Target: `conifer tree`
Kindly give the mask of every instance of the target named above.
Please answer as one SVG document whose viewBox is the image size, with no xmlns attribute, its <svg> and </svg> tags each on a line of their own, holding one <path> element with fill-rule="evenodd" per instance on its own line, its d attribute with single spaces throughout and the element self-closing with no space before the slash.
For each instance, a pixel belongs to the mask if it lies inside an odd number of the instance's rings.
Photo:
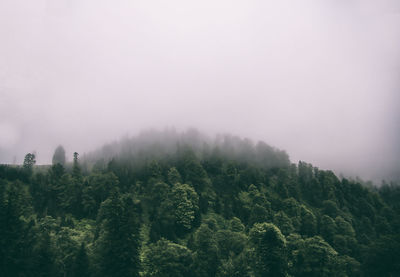
<svg viewBox="0 0 400 277">
<path fill-rule="evenodd" d="M 274 224 L 268 223 L 256 223 L 250 231 L 249 236 L 254 248 L 254 265 L 256 276 L 286 276 L 287 272 L 287 263 L 286 242 L 285 238 L 280 231 Z"/>
<path fill-rule="evenodd" d="M 73 266 L 72 267 L 72 277 L 88 276 L 90 275 L 89 266 L 89 260 L 87 255 L 86 248 L 84 243 L 82 243 L 79 250 L 76 255 Z"/>
<path fill-rule="evenodd" d="M 54 165 L 59 164 L 63 166 L 65 165 L 66 159 L 65 155 L 65 151 L 63 147 L 64 146 L 59 145 L 55 150 L 55 151 L 52 158 L 52 164 Z"/>
<path fill-rule="evenodd" d="M 118 276 L 125 277 L 139 276 L 139 222 L 132 199 L 128 196 L 121 196 L 118 189 L 114 189 L 109 198 L 103 202 L 99 214 L 99 219 L 101 222 L 101 233 L 97 243 L 99 258 L 100 276 Z"/>
</svg>

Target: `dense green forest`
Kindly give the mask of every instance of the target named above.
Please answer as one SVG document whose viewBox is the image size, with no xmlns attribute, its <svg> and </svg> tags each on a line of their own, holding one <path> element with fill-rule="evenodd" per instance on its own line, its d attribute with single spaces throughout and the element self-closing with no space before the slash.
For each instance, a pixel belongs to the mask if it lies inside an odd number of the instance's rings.
<svg viewBox="0 0 400 277">
<path fill-rule="evenodd" d="M 287 154 L 262 142 L 255 144 L 249 140 L 230 136 L 221 136 L 211 140 L 194 131 L 184 133 L 168 132 L 151 132 L 110 144 L 81 158 L 75 152 L 73 162 L 66 162 L 64 149 L 60 146 L 54 153 L 52 166 L 35 166 L 35 156 L 28 152 L 22 166 L 0 165 L 0 276 L 150 276 L 238 276 L 400 276 L 400 185 L 393 183 L 385 183 L 377 187 L 354 180 L 339 178 L 331 171 L 321 170 L 305 162 L 291 163 Z"/>
</svg>

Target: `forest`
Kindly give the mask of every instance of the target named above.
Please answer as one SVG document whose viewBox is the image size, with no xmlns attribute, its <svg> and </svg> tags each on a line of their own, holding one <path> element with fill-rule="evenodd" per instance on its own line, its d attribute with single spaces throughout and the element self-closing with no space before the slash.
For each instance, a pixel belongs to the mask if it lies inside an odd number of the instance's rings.
<svg viewBox="0 0 400 277">
<path fill-rule="evenodd" d="M 393 181 L 376 185 L 357 179 L 338 177 L 332 171 L 319 169 L 306 162 L 291 163 L 287 153 L 262 142 L 254 143 L 249 140 L 223 134 L 212 139 L 192 130 L 183 133 L 152 131 L 111 143 L 93 152 L 80 155 L 75 152 L 71 162 L 67 162 L 65 149 L 61 145 L 55 150 L 52 165 L 36 165 L 34 153 L 27 153 L 23 165 L 0 165 L 0 276 L 161 276 L 187 277 L 226 276 L 238 277 L 255 276 L 316 276 L 400 276 L 400 185 Z"/>
</svg>

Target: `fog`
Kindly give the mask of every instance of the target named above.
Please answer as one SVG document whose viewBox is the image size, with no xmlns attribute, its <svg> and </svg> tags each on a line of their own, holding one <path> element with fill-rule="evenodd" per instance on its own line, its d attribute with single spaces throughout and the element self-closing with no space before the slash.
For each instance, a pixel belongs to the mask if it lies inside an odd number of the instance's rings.
<svg viewBox="0 0 400 277">
<path fill-rule="evenodd" d="M 333 169 L 336 173 L 376 180 L 400 178 L 400 2 L 396 0 L 308 0 L 304 1 L 230 0 L 173 0 L 167 1 L 145 0 L 1 0 L 0 5 L 0 163 L 21 163 L 26 152 L 36 151 L 38 164 L 49 163 L 56 145 L 62 144 L 71 158 L 73 152 L 85 153 L 124 136 L 134 135 L 144 129 L 174 127 L 181 131 L 194 126 L 208 134 L 227 133 L 264 141 L 273 146 L 286 150 L 293 162 L 303 160 L 325 169 Z"/>
</svg>

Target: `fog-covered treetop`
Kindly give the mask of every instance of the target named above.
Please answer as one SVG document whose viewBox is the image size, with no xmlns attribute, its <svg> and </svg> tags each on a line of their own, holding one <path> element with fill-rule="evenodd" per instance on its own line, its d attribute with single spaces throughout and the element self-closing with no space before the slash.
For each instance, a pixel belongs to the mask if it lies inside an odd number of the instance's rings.
<svg viewBox="0 0 400 277">
<path fill-rule="evenodd" d="M 267 168 L 276 167 L 285 167 L 290 164 L 289 155 L 284 151 L 273 147 L 262 141 L 256 143 L 249 139 L 227 134 L 220 134 L 213 136 L 207 135 L 195 129 L 190 129 L 180 132 L 173 129 L 167 129 L 162 131 L 158 130 L 150 130 L 144 131 L 136 136 L 129 137 L 125 137 L 120 140 L 105 145 L 101 148 L 87 154 L 83 157 L 87 163 L 94 163 L 100 160 L 107 162 L 113 159 L 143 161 L 148 161 L 154 159 L 161 159 L 176 156 L 188 151 L 195 155 L 199 159 L 214 155 L 239 162 L 249 163 Z"/>
</svg>

